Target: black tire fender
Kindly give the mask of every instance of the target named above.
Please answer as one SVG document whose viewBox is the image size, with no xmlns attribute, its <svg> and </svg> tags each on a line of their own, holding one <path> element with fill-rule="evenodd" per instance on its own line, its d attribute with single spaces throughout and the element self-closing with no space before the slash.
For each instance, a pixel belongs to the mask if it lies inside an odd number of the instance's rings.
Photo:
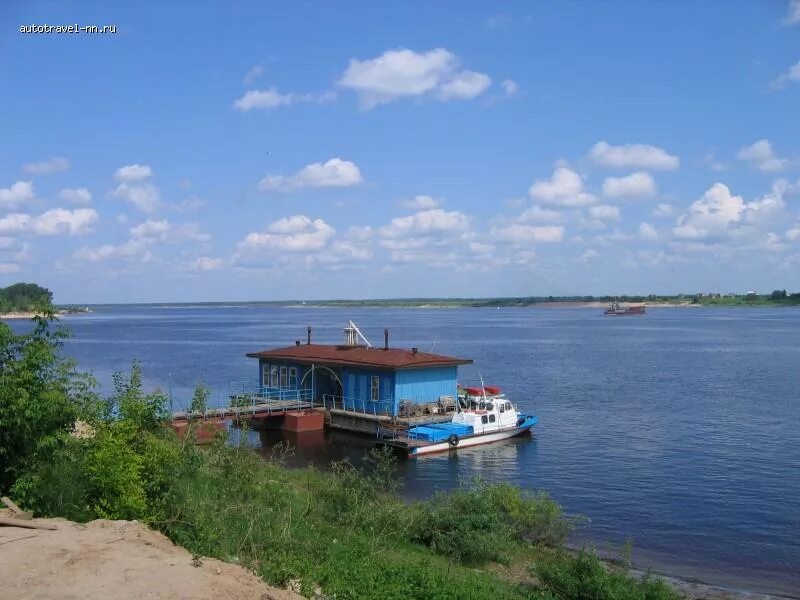
<svg viewBox="0 0 800 600">
<path fill-rule="evenodd" d="M 460 441 L 459 437 L 456 433 L 452 434 L 448 437 L 448 443 L 451 448 L 453 448 L 457 447 Z"/>
</svg>

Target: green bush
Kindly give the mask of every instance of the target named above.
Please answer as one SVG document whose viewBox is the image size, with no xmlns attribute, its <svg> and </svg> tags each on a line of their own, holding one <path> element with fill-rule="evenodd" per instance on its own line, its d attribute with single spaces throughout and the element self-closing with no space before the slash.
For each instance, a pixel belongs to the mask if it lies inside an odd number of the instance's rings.
<svg viewBox="0 0 800 600">
<path fill-rule="evenodd" d="M 58 355 L 67 332 L 54 325 L 55 321 L 51 316 L 33 318 L 31 332 L 15 335 L 6 324 L 0 322 L 0 492 L 6 492 L 34 458 L 38 448 L 47 445 L 52 437 L 64 434 L 71 430 L 77 417 L 95 410 L 98 400 L 92 389 L 92 379 L 77 373 L 72 362 Z"/>
<path fill-rule="evenodd" d="M 615 570 L 605 566 L 595 554 L 582 551 L 575 557 L 560 555 L 543 560 L 535 566 L 535 574 L 557 598 L 565 600 L 677 600 L 681 597 L 662 581 L 648 575 L 640 580 L 633 577 L 624 572 Z"/>
<path fill-rule="evenodd" d="M 50 438 L 46 448 L 39 456 L 48 456 L 50 460 L 39 460 L 18 479 L 10 492 L 18 504 L 41 515 L 62 517 L 79 522 L 88 521 L 95 516 L 88 504 L 90 493 L 90 482 L 85 466 L 85 446 L 70 436 L 65 435 Z"/>
<path fill-rule="evenodd" d="M 437 552 L 470 564 L 478 564 L 491 560 L 506 561 L 510 547 L 519 542 L 528 542 L 554 545 L 563 542 L 573 525 L 564 515 L 560 507 L 546 493 L 528 494 L 516 487 L 503 483 L 491 485 L 477 478 L 468 485 L 447 494 L 438 494 L 430 501 L 416 505 L 416 514 L 410 534 L 412 540 L 427 545 Z"/>
<path fill-rule="evenodd" d="M 106 404 L 103 418 L 94 418 L 89 433 L 81 437 L 63 434 L 45 437 L 38 446 L 27 471 L 14 485 L 14 494 L 23 505 L 41 514 L 64 516 L 77 520 L 87 520 L 92 518 L 133 519 L 154 522 L 166 519 L 168 502 L 175 480 L 197 465 L 192 446 L 181 446 L 172 432 L 163 424 L 165 398 L 159 393 L 145 395 L 142 390 L 140 367 L 135 363 L 129 375 L 115 373 L 115 393 Z"/>
</svg>

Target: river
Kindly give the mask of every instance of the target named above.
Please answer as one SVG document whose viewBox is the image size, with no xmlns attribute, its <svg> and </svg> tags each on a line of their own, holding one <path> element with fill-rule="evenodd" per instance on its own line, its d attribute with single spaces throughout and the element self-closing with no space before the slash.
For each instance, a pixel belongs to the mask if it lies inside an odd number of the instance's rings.
<svg viewBox="0 0 800 600">
<path fill-rule="evenodd" d="M 306 325 L 312 325 L 315 342 L 339 343 L 348 318 L 378 345 L 387 326 L 392 344 L 474 359 L 475 363 L 459 369 L 461 382 L 497 384 L 524 410 L 539 415 L 535 436 L 401 463 L 398 468 L 408 498 L 425 497 L 475 475 L 513 483 L 530 490 L 545 489 L 571 513 L 587 517 L 576 539 L 610 551 L 632 539 L 634 561 L 669 573 L 722 585 L 775 592 L 799 593 L 800 582 L 800 310 L 775 308 L 656 308 L 643 317 L 604 318 L 597 308 L 471 308 L 425 309 L 130 305 L 95 307 L 95 312 L 64 318 L 73 335 L 64 349 L 108 391 L 113 371 L 127 369 L 135 358 L 141 361 L 147 385 L 169 393 L 176 408 L 187 403 L 196 382 L 210 386 L 213 402 L 224 402 L 231 381 L 257 381 L 257 364 L 244 353 L 289 344 L 305 337 Z M 291 464 L 326 463 L 333 458 L 359 459 L 371 445 L 368 439 L 329 433 L 299 440 Z M 269 448 L 277 439 L 266 435 L 259 441 Z"/>
</svg>

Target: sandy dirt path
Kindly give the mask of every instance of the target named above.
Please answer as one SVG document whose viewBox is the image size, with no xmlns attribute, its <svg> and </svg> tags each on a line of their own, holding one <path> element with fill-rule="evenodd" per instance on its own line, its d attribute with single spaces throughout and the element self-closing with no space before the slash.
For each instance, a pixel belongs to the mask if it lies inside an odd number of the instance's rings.
<svg viewBox="0 0 800 600">
<path fill-rule="evenodd" d="M 40 523 L 54 523 L 59 529 L 52 531 L 0 526 L 0 599 L 29 600 L 96 600 L 113 598 L 122 600 L 165 599 L 297 600 L 302 597 L 289 591 L 270 587 L 254 574 L 242 567 L 207 558 L 200 559 L 199 567 L 187 550 L 174 544 L 163 535 L 147 528 L 138 522 L 97 520 L 86 524 L 79 524 L 61 519 L 36 519 Z"/>
</svg>

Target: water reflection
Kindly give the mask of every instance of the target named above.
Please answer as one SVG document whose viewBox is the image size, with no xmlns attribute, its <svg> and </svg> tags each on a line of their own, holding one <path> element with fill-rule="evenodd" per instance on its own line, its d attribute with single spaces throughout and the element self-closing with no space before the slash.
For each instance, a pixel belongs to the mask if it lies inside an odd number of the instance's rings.
<svg viewBox="0 0 800 600">
<path fill-rule="evenodd" d="M 462 448 L 455 452 L 445 452 L 409 459 L 403 453 L 397 452 L 397 476 L 401 484 L 403 496 L 408 499 L 425 499 L 438 491 L 451 489 L 460 485 L 465 477 L 468 481 L 476 476 L 491 482 L 503 481 L 519 485 L 525 482 L 518 477 L 521 454 L 524 449 L 528 461 L 535 457 L 536 449 L 535 437 L 528 435 L 518 437 L 490 444 L 468 448 Z M 370 450 L 381 446 L 372 438 L 339 431 L 299 432 L 273 431 L 250 432 L 249 442 L 257 447 L 257 452 L 266 458 L 281 455 L 289 468 L 300 468 L 311 466 L 323 470 L 328 468 L 331 462 L 345 460 L 356 466 L 362 466 Z"/>
</svg>

